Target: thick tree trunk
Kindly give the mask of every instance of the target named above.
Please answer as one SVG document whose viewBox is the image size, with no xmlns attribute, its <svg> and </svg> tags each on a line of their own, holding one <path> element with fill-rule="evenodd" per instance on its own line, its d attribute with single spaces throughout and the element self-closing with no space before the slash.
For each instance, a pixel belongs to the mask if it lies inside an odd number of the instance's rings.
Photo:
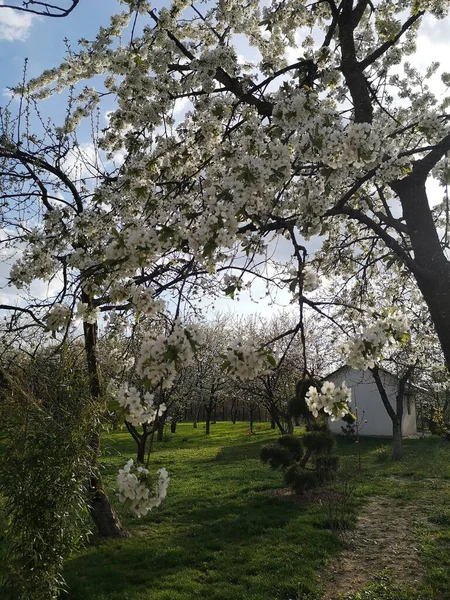
<svg viewBox="0 0 450 600">
<path fill-rule="evenodd" d="M 173 420 L 171 422 L 171 433 L 174 434 L 176 433 L 177 423 L 177 421 Z"/>
<path fill-rule="evenodd" d="M 271 423 L 270 427 L 273 431 L 276 427 L 276 424 L 274 418 L 271 417 Z"/>
<path fill-rule="evenodd" d="M 96 465 L 99 453 L 100 445 L 100 437 L 98 432 L 91 441 L 93 453 L 93 472 L 90 482 L 90 504 L 89 508 L 90 514 L 97 528 L 97 532 L 100 537 L 128 537 L 129 534 L 122 526 L 110 503 L 102 484 L 101 478 L 97 471 Z M 90 391 L 91 395 L 94 400 L 100 400 L 101 394 L 100 376 L 96 353 L 97 347 L 97 324 L 85 323 L 83 324 L 85 348 L 89 380 Z M 89 304 L 91 303 L 91 298 L 83 293 L 82 296 L 82 301 Z"/>
<path fill-rule="evenodd" d="M 100 537 L 121 538 L 125 538 L 130 537 L 130 533 L 122 527 L 121 523 L 111 505 L 108 496 L 104 490 L 100 476 L 91 476 L 91 488 L 89 512 L 92 519 L 97 529 L 97 532 Z"/>
<path fill-rule="evenodd" d="M 419 162 L 410 176 L 390 184 L 400 199 L 414 255 L 414 260 L 417 266 L 413 273 L 427 305 L 439 339 L 448 368 L 450 369 L 450 265 L 443 251 L 430 208 L 425 185 L 428 173 L 428 164 Z"/>
</svg>

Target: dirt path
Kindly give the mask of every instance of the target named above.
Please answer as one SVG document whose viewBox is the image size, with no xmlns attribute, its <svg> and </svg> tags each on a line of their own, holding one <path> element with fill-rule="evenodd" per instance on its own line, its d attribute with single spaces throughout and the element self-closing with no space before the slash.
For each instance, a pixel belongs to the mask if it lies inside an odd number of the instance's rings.
<svg viewBox="0 0 450 600">
<path fill-rule="evenodd" d="M 348 534 L 348 546 L 329 567 L 330 577 L 326 584 L 326 591 L 322 600 L 338 600 L 357 591 L 374 580 L 375 575 L 388 568 L 397 583 L 413 587 L 423 576 L 416 539 L 413 532 L 415 514 L 418 509 L 396 505 L 394 500 L 381 497 L 374 498 L 361 510 L 356 529 Z"/>
</svg>

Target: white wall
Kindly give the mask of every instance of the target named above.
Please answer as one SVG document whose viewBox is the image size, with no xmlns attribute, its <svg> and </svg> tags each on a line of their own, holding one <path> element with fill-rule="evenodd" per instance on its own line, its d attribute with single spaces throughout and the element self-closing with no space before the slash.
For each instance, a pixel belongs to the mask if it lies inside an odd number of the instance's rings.
<svg viewBox="0 0 450 600">
<path fill-rule="evenodd" d="M 357 416 L 359 423 L 359 435 L 364 436 L 392 436 L 392 422 L 383 404 L 374 379 L 370 371 L 357 370 L 345 367 L 326 378 L 331 381 L 338 387 L 345 381 L 346 385 L 352 390 L 352 398 L 350 406 L 351 412 Z M 403 436 L 416 434 L 416 419 L 414 401 L 411 397 L 410 406 L 411 414 L 408 414 L 406 399 L 404 408 L 403 425 Z M 397 385 L 397 379 L 392 375 L 380 370 L 380 377 L 392 405 L 395 411 Z M 330 421 L 330 429 L 332 433 L 342 434 L 341 427 L 347 424 L 343 421 Z"/>
</svg>

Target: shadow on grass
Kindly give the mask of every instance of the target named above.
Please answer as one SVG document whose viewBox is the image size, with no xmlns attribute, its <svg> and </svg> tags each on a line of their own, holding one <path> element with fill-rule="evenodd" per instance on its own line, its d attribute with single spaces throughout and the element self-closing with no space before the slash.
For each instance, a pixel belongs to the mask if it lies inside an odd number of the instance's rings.
<svg viewBox="0 0 450 600">
<path fill-rule="evenodd" d="M 249 437 L 248 441 L 242 444 L 222 447 L 218 452 L 216 456 L 216 460 L 228 463 L 240 461 L 246 461 L 249 459 L 259 459 L 260 450 L 267 440 L 255 439 Z"/>
<path fill-rule="evenodd" d="M 134 530 L 132 539 L 106 543 L 94 548 L 88 548 L 84 555 L 70 560 L 66 576 L 70 589 L 69 599 L 91 600 L 127 598 L 126 593 L 133 589 L 132 598 L 140 598 L 146 589 L 149 595 L 141 598 L 161 598 L 160 594 L 170 589 L 173 598 L 187 599 L 200 597 L 233 599 L 266 597 L 272 582 L 282 576 L 283 568 L 292 563 L 292 535 L 296 538 L 298 552 L 308 553 L 313 539 L 314 554 L 309 560 L 317 562 L 338 545 L 327 532 L 317 531 L 312 524 L 310 511 L 305 510 L 302 516 L 297 505 L 272 500 L 261 494 L 249 494 L 247 498 L 217 495 L 214 505 L 201 502 L 194 506 L 189 506 L 174 520 L 173 507 L 169 506 L 157 516 L 159 522 L 145 520 L 139 530 Z M 273 598 L 295 598 L 290 588 L 289 594 L 274 594 Z M 309 563 L 304 575 L 313 587 Z M 296 579 L 302 580 L 302 569 L 299 565 L 296 575 Z M 215 584 L 213 594 L 209 585 L 213 579 Z"/>
</svg>

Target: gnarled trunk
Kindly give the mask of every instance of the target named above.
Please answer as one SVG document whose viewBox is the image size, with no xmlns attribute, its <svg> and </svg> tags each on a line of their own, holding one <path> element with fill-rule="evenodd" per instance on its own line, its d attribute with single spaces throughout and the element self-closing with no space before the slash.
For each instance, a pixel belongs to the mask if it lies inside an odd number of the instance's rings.
<svg viewBox="0 0 450 600">
<path fill-rule="evenodd" d="M 90 482 L 91 486 L 89 512 L 97 530 L 97 534 L 101 537 L 122 538 L 128 538 L 130 534 L 121 524 L 115 512 L 112 507 L 108 497 L 103 487 L 100 476 L 93 475 Z"/>
</svg>

